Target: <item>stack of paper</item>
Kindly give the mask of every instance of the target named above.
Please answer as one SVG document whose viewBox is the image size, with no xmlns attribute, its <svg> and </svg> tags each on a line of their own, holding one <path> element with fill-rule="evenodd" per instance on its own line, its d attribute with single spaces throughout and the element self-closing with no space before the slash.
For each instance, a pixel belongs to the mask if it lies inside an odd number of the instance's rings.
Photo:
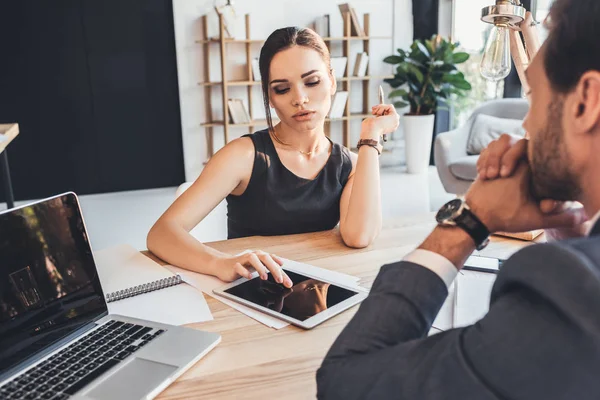
<svg viewBox="0 0 600 400">
<path fill-rule="evenodd" d="M 223 286 L 224 282 L 215 277 L 184 270 L 180 268 L 172 266 L 167 266 L 170 270 L 181 275 L 186 282 L 205 293 L 271 328 L 280 329 L 290 324 L 288 323 L 238 303 L 214 294 L 213 290 Z M 320 268 L 290 260 L 284 259 L 284 268 L 291 271 L 310 275 L 320 279 L 326 280 L 343 285 L 353 287 L 358 287 L 359 278 L 345 274 Z"/>
</svg>

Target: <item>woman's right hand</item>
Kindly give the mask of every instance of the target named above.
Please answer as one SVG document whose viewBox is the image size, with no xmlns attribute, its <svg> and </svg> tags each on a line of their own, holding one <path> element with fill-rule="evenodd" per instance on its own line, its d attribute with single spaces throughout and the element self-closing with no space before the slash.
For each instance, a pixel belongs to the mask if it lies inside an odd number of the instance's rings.
<svg viewBox="0 0 600 400">
<path fill-rule="evenodd" d="M 369 117 L 363 120 L 362 125 L 360 139 L 370 139 L 379 140 L 380 136 L 386 134 L 390 134 L 396 131 L 399 125 L 399 117 L 394 106 L 390 104 L 384 104 L 371 107 L 373 117 Z"/>
<path fill-rule="evenodd" d="M 225 282 L 230 282 L 242 277 L 252 279 L 252 271 L 257 271 L 262 280 L 268 279 L 268 272 L 272 273 L 274 280 L 288 288 L 292 287 L 293 283 L 281 267 L 284 262 L 280 257 L 259 250 L 257 251 L 250 251 L 234 256 L 224 257 L 220 257 L 215 260 L 213 266 L 213 274 Z"/>
</svg>

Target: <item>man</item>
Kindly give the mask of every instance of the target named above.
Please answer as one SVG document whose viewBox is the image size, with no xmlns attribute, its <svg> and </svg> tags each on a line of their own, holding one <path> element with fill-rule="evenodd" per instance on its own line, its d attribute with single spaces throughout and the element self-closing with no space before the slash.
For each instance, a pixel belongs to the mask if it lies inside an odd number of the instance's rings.
<svg viewBox="0 0 600 400">
<path fill-rule="evenodd" d="M 523 124 L 531 138 L 511 146 L 506 137 L 490 146 L 479 166 L 481 176 L 466 195 L 465 204 L 451 204 L 438 214 L 439 225 L 418 249 L 402 261 L 382 268 L 368 297 L 330 350 L 317 374 L 318 398 L 353 399 L 567 399 L 571 400 L 600 399 L 600 221 L 600 88 L 600 53 L 597 42 L 600 35 L 600 2 L 596 0 L 556 0 L 550 15 L 550 36 L 527 70 L 532 108 Z M 594 224 L 589 237 L 527 247 L 509 259 L 504 265 L 494 285 L 489 313 L 475 325 L 426 337 L 433 321 L 447 296 L 447 289 L 467 258 L 475 248 L 484 246 L 487 233 L 497 231 L 518 231 L 576 225 L 583 222 L 577 213 L 563 210 L 547 215 L 540 210 L 541 199 L 556 201 L 580 201 Z M 459 226 L 445 226 L 449 222 Z"/>
</svg>

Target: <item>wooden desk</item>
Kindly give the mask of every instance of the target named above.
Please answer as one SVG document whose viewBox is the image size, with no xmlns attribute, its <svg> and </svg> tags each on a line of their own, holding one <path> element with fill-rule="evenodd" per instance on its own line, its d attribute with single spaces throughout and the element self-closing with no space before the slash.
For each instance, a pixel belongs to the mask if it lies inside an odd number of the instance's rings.
<svg viewBox="0 0 600 400">
<path fill-rule="evenodd" d="M 357 306 L 339 315 L 310 331 L 306 331 L 292 326 L 277 330 L 269 328 L 205 295 L 215 321 L 189 325 L 195 328 L 220 333 L 223 340 L 217 347 L 160 395 L 158 399 L 255 399 L 283 398 L 290 399 L 314 399 L 316 394 L 315 373 L 332 343 L 357 310 Z M 360 277 L 362 286 L 370 287 L 381 265 L 399 260 L 418 245 L 434 227 L 432 214 L 401 219 L 387 225 L 373 245 L 366 249 L 354 250 L 343 245 L 337 231 L 279 237 L 256 237 L 208 243 L 212 247 L 221 251 L 233 254 L 249 249 L 261 249 L 287 258 L 346 273 Z M 509 239 L 494 238 L 489 246 L 481 254 L 496 257 L 507 257 L 528 243 Z"/>
<path fill-rule="evenodd" d="M 2 163 L 3 173 L 3 178 L 5 189 L 6 202 L 9 209 L 14 207 L 14 197 L 13 193 L 7 154 L 6 148 L 17 136 L 19 133 L 19 128 L 18 124 L 0 124 L 0 163 Z"/>
</svg>

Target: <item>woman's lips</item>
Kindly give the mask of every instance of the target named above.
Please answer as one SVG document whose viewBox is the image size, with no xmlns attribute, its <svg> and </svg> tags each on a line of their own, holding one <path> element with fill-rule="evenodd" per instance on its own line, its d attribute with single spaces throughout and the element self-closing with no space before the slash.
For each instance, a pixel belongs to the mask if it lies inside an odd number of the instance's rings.
<svg viewBox="0 0 600 400">
<path fill-rule="evenodd" d="M 303 111 L 295 114 L 292 118 L 293 118 L 297 121 L 306 121 L 310 120 L 314 117 L 315 113 L 314 111 Z"/>
</svg>

